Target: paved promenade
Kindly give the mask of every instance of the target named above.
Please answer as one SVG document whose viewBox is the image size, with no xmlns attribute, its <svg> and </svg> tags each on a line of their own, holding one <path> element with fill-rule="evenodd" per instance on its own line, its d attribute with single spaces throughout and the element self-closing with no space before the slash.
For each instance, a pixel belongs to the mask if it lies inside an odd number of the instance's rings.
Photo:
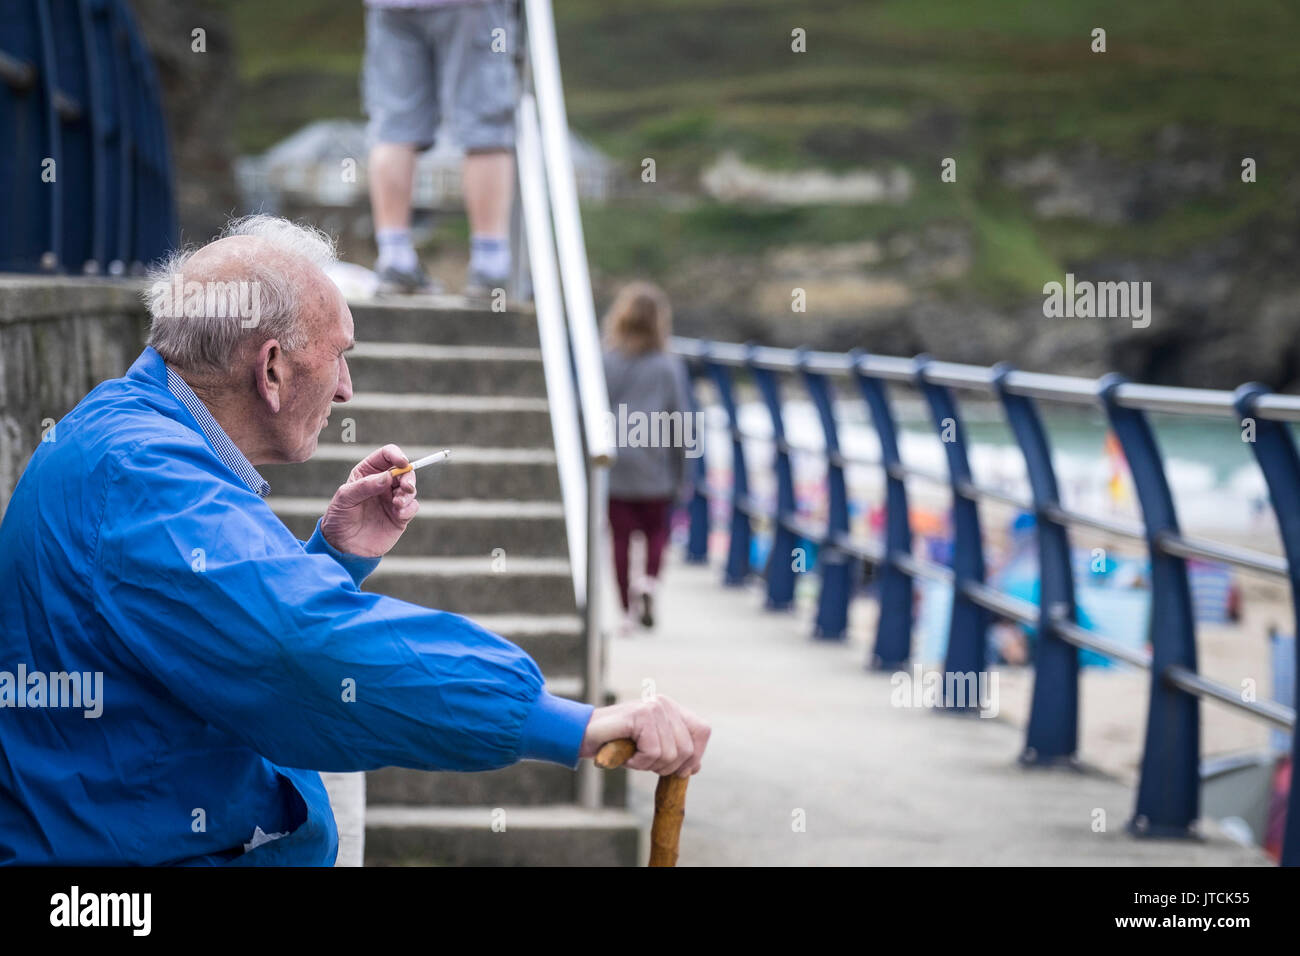
<svg viewBox="0 0 1300 956">
<path fill-rule="evenodd" d="M 611 640 L 609 686 L 624 699 L 641 695 L 644 681 L 709 718 L 714 729 L 704 769 L 690 780 L 679 865 L 1268 865 L 1262 852 L 1236 845 L 1213 829 L 1204 841 L 1133 840 L 1124 830 L 1136 797 L 1131 784 L 1103 772 L 1024 770 L 1016 764 L 1023 732 L 1012 722 L 1023 708 L 1004 706 L 998 718 L 957 717 L 923 709 L 891 706 L 891 675 L 866 671 L 869 602 L 855 602 L 855 635 L 846 643 L 813 642 L 809 637 L 810 606 L 790 614 L 765 613 L 758 589 L 723 589 L 720 570 L 672 564 L 666 569 L 657 630 Z M 633 774 L 630 808 L 648 824 L 652 811 L 654 775 Z M 1093 831 L 1102 810 L 1105 832 Z"/>
</svg>

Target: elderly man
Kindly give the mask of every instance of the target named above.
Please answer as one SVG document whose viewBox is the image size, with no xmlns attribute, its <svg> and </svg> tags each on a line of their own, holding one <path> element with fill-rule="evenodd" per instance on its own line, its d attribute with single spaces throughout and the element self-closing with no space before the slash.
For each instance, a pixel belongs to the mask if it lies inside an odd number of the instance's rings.
<svg viewBox="0 0 1300 956">
<path fill-rule="evenodd" d="M 518 647 L 461 617 L 359 590 L 359 584 L 397 540 L 417 510 L 415 474 L 390 475 L 407 458 L 391 444 L 365 457 L 334 496 L 309 542 L 297 541 L 267 506 L 258 464 L 301 461 L 311 456 L 332 404 L 352 397 L 346 355 L 353 342 L 353 321 L 341 295 L 322 270 L 334 257 L 327 237 L 279 219 L 255 217 L 235 223 L 221 240 L 169 261 L 148 294 L 153 321 L 148 346 L 123 377 L 100 384 L 55 426 L 54 440 L 41 442 L 18 484 L 0 529 L 0 672 L 0 784 L 0 864 L 332 865 L 337 854 L 338 832 L 318 771 L 361 771 L 391 765 L 427 770 L 486 771 L 531 758 L 575 766 L 609 740 L 629 736 L 638 742 L 632 768 L 687 775 L 699 770 L 710 728 L 666 697 L 599 708 L 550 695 L 535 662 Z M 239 308 L 202 315 L 192 290 L 242 290 Z"/>
</svg>

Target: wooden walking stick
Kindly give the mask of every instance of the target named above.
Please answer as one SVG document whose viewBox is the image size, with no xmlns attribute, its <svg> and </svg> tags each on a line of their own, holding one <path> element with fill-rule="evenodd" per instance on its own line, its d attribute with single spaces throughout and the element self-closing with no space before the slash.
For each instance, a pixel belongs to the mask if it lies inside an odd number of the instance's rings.
<svg viewBox="0 0 1300 956">
<path fill-rule="evenodd" d="M 685 798 L 689 778 L 674 775 L 660 776 L 656 787 L 654 811 L 651 833 L 649 867 L 674 867 L 677 861 L 680 832 L 684 817 Z M 607 742 L 599 750 L 595 758 L 596 765 L 604 769 L 618 768 L 637 752 L 634 740 L 624 738 Z"/>
</svg>

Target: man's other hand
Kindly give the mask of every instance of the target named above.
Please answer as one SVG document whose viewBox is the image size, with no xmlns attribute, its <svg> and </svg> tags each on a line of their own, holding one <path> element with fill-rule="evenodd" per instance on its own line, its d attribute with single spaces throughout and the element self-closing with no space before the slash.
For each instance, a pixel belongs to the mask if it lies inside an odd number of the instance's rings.
<svg viewBox="0 0 1300 956">
<path fill-rule="evenodd" d="M 710 725 L 666 696 L 658 695 L 647 699 L 622 703 L 594 709 L 579 752 L 579 757 L 593 757 L 606 742 L 628 737 L 636 743 L 637 752 L 623 765 L 631 769 L 652 771 L 662 776 L 672 774 L 687 778 L 700 770 L 704 752 L 711 733 Z"/>
<path fill-rule="evenodd" d="M 396 479 L 389 473 L 389 469 L 407 466 L 408 459 L 396 444 L 388 444 L 372 453 L 352 469 L 348 480 L 334 495 L 321 522 L 321 531 L 327 542 L 339 551 L 364 557 L 380 557 L 391 549 L 420 508 L 416 497 L 416 479 L 414 470 Z"/>
</svg>

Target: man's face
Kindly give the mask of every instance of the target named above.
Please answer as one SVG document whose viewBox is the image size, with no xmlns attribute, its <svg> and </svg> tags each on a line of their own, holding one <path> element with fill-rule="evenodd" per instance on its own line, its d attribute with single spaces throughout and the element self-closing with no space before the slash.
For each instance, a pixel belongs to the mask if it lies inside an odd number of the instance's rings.
<svg viewBox="0 0 1300 956">
<path fill-rule="evenodd" d="M 308 320 L 308 328 L 313 330 L 305 348 L 284 354 L 292 371 L 282 391 L 280 413 L 276 416 L 278 444 L 284 461 L 300 462 L 309 458 L 316 449 L 320 433 L 327 425 L 332 403 L 349 401 L 353 394 L 345 353 L 355 346 L 353 320 L 342 294 L 329 282 L 320 300 L 318 314 Z"/>
</svg>

